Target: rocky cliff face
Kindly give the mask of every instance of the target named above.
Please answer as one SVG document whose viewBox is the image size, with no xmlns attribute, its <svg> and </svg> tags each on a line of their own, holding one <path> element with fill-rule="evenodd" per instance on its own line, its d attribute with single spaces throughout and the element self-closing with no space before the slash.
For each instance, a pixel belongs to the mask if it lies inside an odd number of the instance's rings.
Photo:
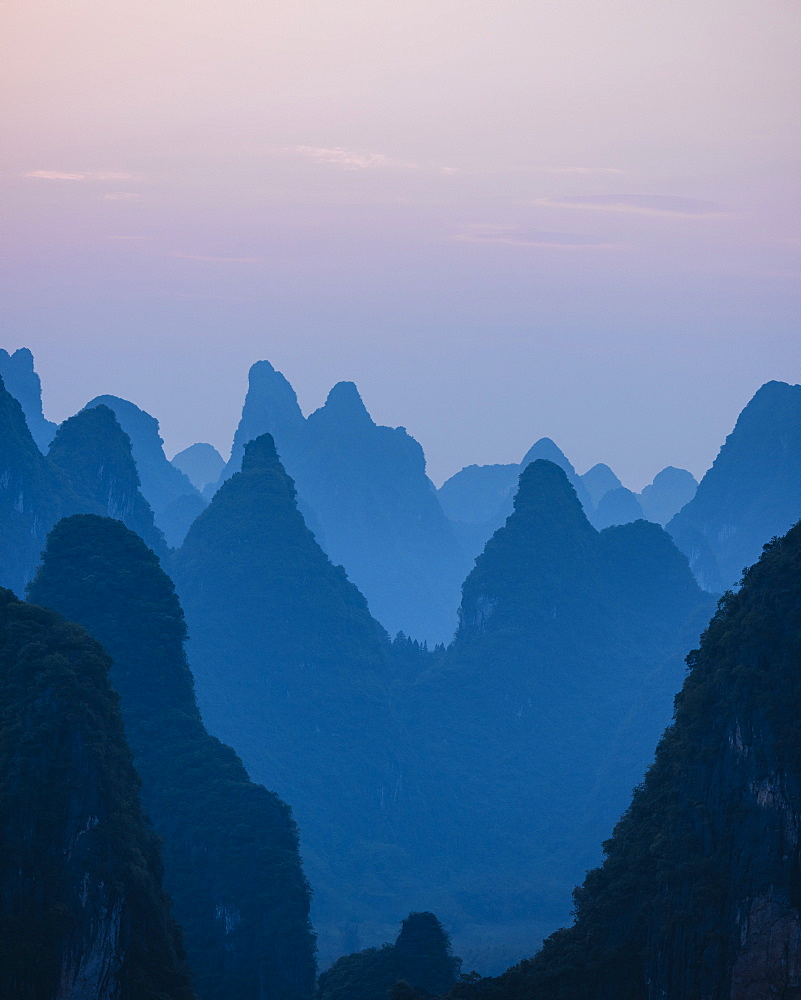
<svg viewBox="0 0 801 1000">
<path fill-rule="evenodd" d="M 197 491 L 186 475 L 168 460 L 163 449 L 163 442 L 159 432 L 159 424 L 155 417 L 128 401 L 112 395 L 94 397 L 83 409 L 88 409 L 103 405 L 112 410 L 118 422 L 129 438 L 141 485 L 142 492 L 154 512 L 156 523 L 160 525 L 160 517 L 163 510 L 174 501 L 186 495 L 197 495 Z"/>
<path fill-rule="evenodd" d="M 64 514 L 95 513 L 121 521 L 139 536 L 162 559 L 167 553 L 164 537 L 155 524 L 152 510 L 140 491 L 140 482 L 131 450 L 130 440 L 120 426 L 111 410 L 102 405 L 83 410 L 60 425 L 47 454 L 49 462 L 61 471 L 72 487 L 75 499 L 64 504 Z"/>
<path fill-rule="evenodd" d="M 95 641 L 80 629 L 49 610 L 18 602 L 8 590 L 0 592 L 0 813 L 2 817 L 2 850 L 0 854 L 0 995 L 17 1000 L 194 1000 L 178 934 L 163 887 L 158 844 L 138 803 L 138 781 L 124 737 L 117 699 L 108 682 L 109 659 Z"/>
<path fill-rule="evenodd" d="M 34 369 L 34 360 L 31 351 L 26 348 L 21 348 L 10 354 L 5 350 L 0 349 L 0 374 L 9 392 L 20 404 L 23 410 L 28 427 L 41 452 L 45 453 L 56 431 L 56 424 L 46 419 L 43 414 L 41 388 L 41 383 L 38 375 Z"/>
<path fill-rule="evenodd" d="M 164 845 L 165 882 L 184 932 L 187 955 L 198 993 L 205 1000 L 307 1000 L 314 985 L 314 937 L 308 924 L 309 892 L 299 861 L 297 832 L 288 807 L 264 787 L 251 783 L 235 752 L 206 733 L 196 705 L 192 679 L 183 650 L 186 626 L 171 583 L 141 539 L 116 521 L 89 515 L 62 520 L 50 535 L 41 568 L 30 590 L 34 599 L 68 615 L 93 631 L 113 657 L 111 680 L 118 692 L 125 729 L 142 782 L 142 800 Z"/>
<path fill-rule="evenodd" d="M 741 591 L 724 599 L 696 651 L 688 657 L 689 674 L 676 703 L 675 719 L 658 745 L 655 760 L 605 849 L 604 866 L 591 872 L 576 894 L 576 925 L 551 937 L 541 953 L 497 980 L 476 984 L 458 996 L 514 1000 L 796 1000 L 801 994 L 801 742 L 797 720 L 801 711 L 801 523 L 771 545 L 745 577 Z"/>
</svg>

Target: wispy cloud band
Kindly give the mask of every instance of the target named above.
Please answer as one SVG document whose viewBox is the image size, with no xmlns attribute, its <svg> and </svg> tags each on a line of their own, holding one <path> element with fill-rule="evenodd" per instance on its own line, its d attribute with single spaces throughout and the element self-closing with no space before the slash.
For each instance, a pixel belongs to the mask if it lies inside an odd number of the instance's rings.
<svg viewBox="0 0 801 1000">
<path fill-rule="evenodd" d="M 535 206 L 609 212 L 690 218 L 718 218 L 725 217 L 727 213 L 723 207 L 717 203 L 682 197 L 655 195 L 632 195 L 630 196 L 585 196 L 545 198 L 538 199 L 533 202 Z"/>
</svg>

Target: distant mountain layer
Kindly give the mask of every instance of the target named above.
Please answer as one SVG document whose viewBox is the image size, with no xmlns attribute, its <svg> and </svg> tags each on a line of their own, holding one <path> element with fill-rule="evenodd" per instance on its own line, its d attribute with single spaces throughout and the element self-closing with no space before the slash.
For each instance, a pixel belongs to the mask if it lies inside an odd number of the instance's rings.
<svg viewBox="0 0 801 1000">
<path fill-rule="evenodd" d="M 697 649 L 688 658 L 689 674 L 676 703 L 675 719 L 662 738 L 653 763 L 605 849 L 605 864 L 591 872 L 575 894 L 576 924 L 552 936 L 538 955 L 498 978 L 455 989 L 453 1000 L 649 1000 L 654 997 L 705 998 L 712 1000 L 791 1000 L 801 994 L 801 916 L 798 884 L 801 859 L 801 741 L 798 724 L 801 697 L 801 523 L 771 545 L 747 574 L 740 592 L 726 596 Z"/>
<path fill-rule="evenodd" d="M 196 443 L 176 454 L 171 460 L 172 464 L 190 480 L 195 488 L 202 491 L 209 483 L 216 483 L 222 473 L 225 463 L 218 451 L 211 445 L 207 443 Z"/>
<path fill-rule="evenodd" d="M 668 530 L 688 557 L 701 585 L 712 592 L 720 592 L 737 585 L 743 569 L 758 558 L 762 546 L 773 537 L 784 533 L 801 517 L 801 386 L 773 381 L 763 385 L 744 409 L 710 469 L 703 478 L 694 497 L 668 524 Z"/>
<path fill-rule="evenodd" d="M 117 698 L 108 681 L 110 660 L 101 647 L 82 630 L 49 610 L 20 602 L 6 589 L 0 592 L 0 810 L 3 848 L 0 852 L 0 995 L 6 998 L 88 998 L 135 997 L 144 1000 L 194 1000 L 178 932 L 163 888 L 159 846 L 139 803 L 138 780 L 124 736 Z"/>
<path fill-rule="evenodd" d="M 172 584 L 141 539 L 117 521 L 94 516 L 78 516 L 62 520 L 50 534 L 40 570 L 31 588 L 32 599 L 56 609 L 90 629 L 113 657 L 110 679 L 119 693 L 125 730 L 142 783 L 142 800 L 163 843 L 166 887 L 174 902 L 196 988 L 203 1000 L 260 1000 L 265 996 L 289 1000 L 308 1000 L 315 984 L 314 939 L 308 924 L 309 892 L 299 861 L 297 832 L 287 806 L 264 787 L 251 783 L 237 754 L 206 732 L 199 714 L 183 647 L 186 627 Z"/>
</svg>

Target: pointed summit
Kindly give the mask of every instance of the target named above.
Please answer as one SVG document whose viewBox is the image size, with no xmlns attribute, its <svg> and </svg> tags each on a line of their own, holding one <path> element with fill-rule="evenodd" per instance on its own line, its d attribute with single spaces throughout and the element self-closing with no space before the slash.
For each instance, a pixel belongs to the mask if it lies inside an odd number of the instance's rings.
<svg viewBox="0 0 801 1000">
<path fill-rule="evenodd" d="M 580 477 L 583 484 L 587 490 L 593 503 L 596 507 L 604 494 L 623 485 L 619 479 L 609 466 L 603 463 L 598 463 Z"/>
<path fill-rule="evenodd" d="M 241 418 L 234 437 L 230 459 L 220 475 L 220 484 L 240 470 L 245 447 L 248 442 L 268 432 L 274 436 L 282 455 L 290 448 L 304 424 L 304 418 L 298 403 L 296 394 L 292 386 L 282 373 L 274 368 L 269 361 L 263 360 L 252 364 L 248 376 L 248 388 L 243 407 Z"/>
<path fill-rule="evenodd" d="M 265 433 L 250 441 L 246 444 L 242 463 L 242 472 L 274 472 L 279 464 L 279 460 L 273 436 L 269 433 Z"/>
<path fill-rule="evenodd" d="M 20 348 L 12 354 L 5 350 L 0 349 L 0 374 L 9 392 L 21 405 L 30 431 L 41 452 L 45 453 L 56 430 L 56 424 L 44 418 L 42 406 L 41 381 L 34 368 L 34 358 L 29 348 Z"/>
<path fill-rule="evenodd" d="M 762 386 L 741 413 L 732 432 L 727 438 L 713 464 L 700 483 L 694 496 L 667 525 L 678 546 L 688 555 L 701 583 L 706 589 L 719 592 L 737 585 L 743 569 L 758 558 L 763 544 L 787 531 L 801 514 L 801 386 L 772 381 Z M 717 563 L 716 571 L 708 566 L 709 551 Z M 702 570 L 704 558 L 708 561 L 706 573 Z"/>
<path fill-rule="evenodd" d="M 524 457 L 520 466 L 522 472 L 529 464 L 537 459 L 543 459 L 551 462 L 563 469 L 575 490 L 579 500 L 588 514 L 593 510 L 593 503 L 585 486 L 576 472 L 573 466 L 558 446 L 550 438 L 542 437 L 532 446 Z"/>
<path fill-rule="evenodd" d="M 356 421 L 374 423 L 367 410 L 355 383 L 348 381 L 342 381 L 335 384 L 329 392 L 324 407 L 316 412 L 338 420 Z"/>
<path fill-rule="evenodd" d="M 140 481 L 131 450 L 130 439 L 120 426 L 112 410 L 101 404 L 81 411 L 60 425 L 48 452 L 48 460 L 69 479 L 77 499 L 70 512 L 90 512 L 119 520 L 138 535 L 162 559 L 167 553 L 164 537 L 155 524 L 151 508 L 140 492 Z"/>
</svg>

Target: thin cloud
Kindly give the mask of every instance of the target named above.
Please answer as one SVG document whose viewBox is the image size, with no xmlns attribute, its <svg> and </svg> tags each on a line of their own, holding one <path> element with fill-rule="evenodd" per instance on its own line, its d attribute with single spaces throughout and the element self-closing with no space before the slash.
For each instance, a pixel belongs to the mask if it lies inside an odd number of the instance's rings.
<svg viewBox="0 0 801 1000">
<path fill-rule="evenodd" d="M 473 225 L 465 232 L 451 237 L 453 241 L 489 244 L 500 244 L 528 248 L 585 249 L 608 249 L 614 245 L 598 238 L 581 234 L 552 233 L 533 230 L 525 230 L 488 225 Z"/>
<path fill-rule="evenodd" d="M 551 174 L 564 175 L 621 175 L 625 173 L 621 168 L 607 167 L 597 167 L 577 166 L 575 167 L 551 167 L 539 168 L 539 172 Z"/>
<path fill-rule="evenodd" d="M 259 263 L 263 261 L 261 257 L 210 255 L 194 254 L 183 252 L 175 252 L 170 255 L 174 258 L 206 262 L 239 263 L 246 263 L 248 264 Z"/>
<path fill-rule="evenodd" d="M 722 218 L 727 214 L 721 205 L 716 203 L 681 197 L 652 195 L 635 195 L 633 196 L 584 196 L 549 198 L 539 198 L 532 203 L 536 206 L 659 216 L 667 216 L 689 218 Z"/>
<path fill-rule="evenodd" d="M 137 180 L 137 176 L 127 172 L 108 172 L 104 171 L 78 172 L 70 172 L 50 170 L 36 170 L 24 174 L 28 177 L 47 180 L 88 181 L 130 181 Z"/>
<path fill-rule="evenodd" d="M 382 153 L 347 149 L 342 147 L 317 147 L 301 145 L 302 146 L 287 147 L 284 151 L 307 157 L 315 162 L 338 166 L 350 170 L 361 170 L 386 167 L 396 165 L 396 161 Z"/>
</svg>

